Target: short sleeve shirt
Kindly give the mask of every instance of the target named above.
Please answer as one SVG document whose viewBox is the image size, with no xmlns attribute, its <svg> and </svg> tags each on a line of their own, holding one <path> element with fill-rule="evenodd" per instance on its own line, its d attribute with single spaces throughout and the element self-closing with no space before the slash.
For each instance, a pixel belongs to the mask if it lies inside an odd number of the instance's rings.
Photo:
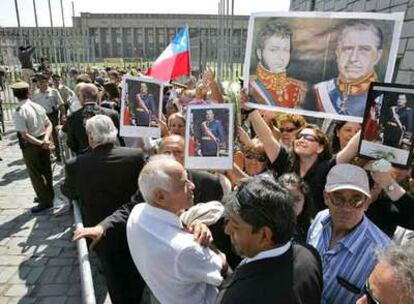
<svg viewBox="0 0 414 304">
<path fill-rule="evenodd" d="M 42 92 L 38 91 L 33 97 L 33 102 L 34 102 L 40 105 L 45 109 L 47 114 L 49 114 L 57 110 L 58 110 L 59 106 L 63 105 L 64 103 L 59 93 L 56 89 L 48 88 L 47 92 Z"/>
<path fill-rule="evenodd" d="M 45 133 L 46 127 L 50 122 L 43 107 L 28 99 L 21 102 L 14 113 L 13 117 L 15 124 L 16 131 L 21 132 L 26 132 L 35 137 L 39 137 Z"/>
</svg>

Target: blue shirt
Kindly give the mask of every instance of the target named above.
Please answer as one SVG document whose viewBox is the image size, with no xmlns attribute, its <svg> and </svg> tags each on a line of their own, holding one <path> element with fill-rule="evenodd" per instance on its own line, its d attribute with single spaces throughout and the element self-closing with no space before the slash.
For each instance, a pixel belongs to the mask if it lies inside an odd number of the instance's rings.
<svg viewBox="0 0 414 304">
<path fill-rule="evenodd" d="M 390 239 L 376 226 L 365 216 L 360 224 L 356 227 L 342 239 L 336 243 L 334 247 L 330 249 L 329 246 L 332 235 L 332 220 L 328 208 L 318 213 L 308 232 L 307 243 L 315 247 L 318 251 L 322 258 L 324 286 L 322 294 L 321 304 L 340 304 L 355 303 L 358 298 L 365 283 L 376 263 L 376 260 L 374 252 L 376 248 L 385 246 L 390 243 Z M 348 284 L 348 288 L 343 286 Z"/>
</svg>

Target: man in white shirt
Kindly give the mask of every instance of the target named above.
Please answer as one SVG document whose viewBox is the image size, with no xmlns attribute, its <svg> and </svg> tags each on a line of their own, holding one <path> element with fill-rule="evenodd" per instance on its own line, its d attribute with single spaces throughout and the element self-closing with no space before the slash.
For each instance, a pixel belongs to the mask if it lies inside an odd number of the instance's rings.
<svg viewBox="0 0 414 304">
<path fill-rule="evenodd" d="M 222 273 L 225 273 L 227 266 L 225 259 L 220 253 L 200 245 L 194 241 L 194 236 L 186 230 L 179 218 L 180 212 L 192 206 L 194 185 L 188 178 L 187 173 L 183 166 L 170 156 L 160 155 L 152 158 L 142 170 L 138 180 L 140 190 L 146 202 L 135 206 L 128 220 L 127 227 L 127 233 L 128 243 L 134 262 L 145 281 L 159 302 L 169 304 L 189 304 L 214 303 L 218 291 L 217 287 L 223 280 Z"/>
</svg>

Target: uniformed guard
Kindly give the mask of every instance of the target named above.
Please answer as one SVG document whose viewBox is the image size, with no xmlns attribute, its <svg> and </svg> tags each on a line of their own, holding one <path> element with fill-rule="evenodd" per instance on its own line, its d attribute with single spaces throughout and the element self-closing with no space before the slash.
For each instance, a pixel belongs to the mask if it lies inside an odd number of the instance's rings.
<svg viewBox="0 0 414 304">
<path fill-rule="evenodd" d="M 61 96 L 57 90 L 49 87 L 49 77 L 45 75 L 41 74 L 36 75 L 38 90 L 33 96 L 33 102 L 34 102 L 42 106 L 46 111 L 48 117 L 53 125 L 53 130 L 52 134 L 55 147 L 55 153 L 57 161 L 61 161 L 60 156 L 60 148 L 59 146 L 56 128 L 60 123 L 60 121 L 66 120 L 66 112 L 63 100 L 62 100 Z M 59 121 L 59 110 L 60 112 L 60 119 Z"/>
<path fill-rule="evenodd" d="M 29 98 L 29 84 L 25 82 L 21 81 L 15 83 L 11 86 L 15 97 L 19 100 L 19 104 L 14 113 L 14 120 L 20 146 L 22 150 L 23 156 L 31 182 L 38 199 L 38 206 L 34 207 L 30 210 L 34 213 L 40 212 L 53 206 L 54 195 L 51 164 L 50 157 L 50 151 L 53 147 L 53 143 L 49 140 L 52 132 L 52 124 L 47 116 L 43 107 L 33 102 Z"/>
</svg>

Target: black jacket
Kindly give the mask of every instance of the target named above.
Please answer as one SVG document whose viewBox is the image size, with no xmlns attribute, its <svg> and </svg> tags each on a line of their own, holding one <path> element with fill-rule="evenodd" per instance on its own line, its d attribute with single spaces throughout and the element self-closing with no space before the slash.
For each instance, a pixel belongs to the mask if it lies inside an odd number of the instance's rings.
<svg viewBox="0 0 414 304">
<path fill-rule="evenodd" d="M 77 154 L 83 153 L 87 151 L 89 147 L 88 139 L 85 128 L 84 120 L 94 115 L 98 114 L 102 114 L 107 116 L 111 118 L 116 128 L 119 130 L 120 125 L 119 118 L 119 114 L 114 110 L 109 109 L 98 106 L 96 103 L 89 103 L 77 111 L 68 116 L 67 120 L 65 124 L 62 129 L 67 135 L 67 144 L 70 149 Z M 118 137 L 121 145 L 124 145 L 122 138 Z"/>
<path fill-rule="evenodd" d="M 319 304 L 323 285 L 322 271 L 322 267 L 319 255 L 314 249 L 308 248 L 301 245 L 294 245 L 284 254 L 277 257 L 267 258 L 255 261 L 239 266 L 232 275 L 222 283 L 216 304 L 250 304 L 254 303 L 267 304 Z"/>
<path fill-rule="evenodd" d="M 80 155 L 73 159 L 66 165 L 67 175 L 65 182 L 62 188 L 63 194 L 72 199 L 78 199 L 83 213 L 85 226 L 93 226 L 97 224 L 115 211 L 125 203 L 129 201 L 131 196 L 137 191 L 137 182 L 138 176 L 145 162 L 145 155 L 138 149 L 122 147 L 118 147 L 111 144 L 97 146 L 95 149 Z"/>
</svg>

